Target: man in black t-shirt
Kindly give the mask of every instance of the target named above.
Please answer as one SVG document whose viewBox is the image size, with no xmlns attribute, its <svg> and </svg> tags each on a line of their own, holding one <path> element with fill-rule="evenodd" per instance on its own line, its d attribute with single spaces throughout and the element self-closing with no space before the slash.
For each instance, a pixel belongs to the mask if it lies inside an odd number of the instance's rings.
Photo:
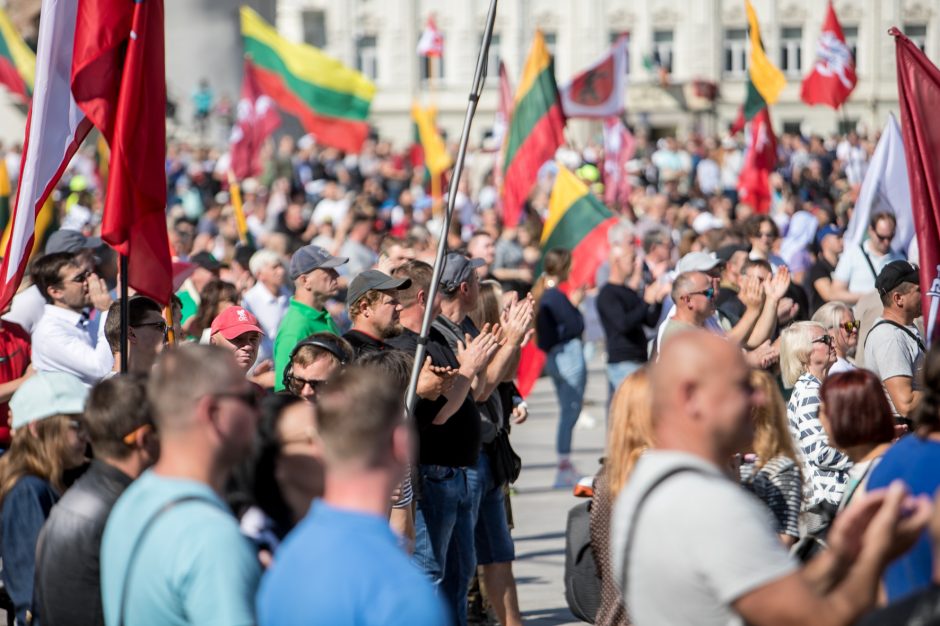
<svg viewBox="0 0 940 626">
<path fill-rule="evenodd" d="M 831 288 L 831 278 L 843 250 L 843 242 L 842 231 L 837 227 L 831 224 L 823 227 L 816 233 L 816 242 L 819 249 L 817 260 L 807 272 L 804 287 L 809 297 L 810 315 L 814 314 L 821 306 L 832 299 Z"/>
</svg>

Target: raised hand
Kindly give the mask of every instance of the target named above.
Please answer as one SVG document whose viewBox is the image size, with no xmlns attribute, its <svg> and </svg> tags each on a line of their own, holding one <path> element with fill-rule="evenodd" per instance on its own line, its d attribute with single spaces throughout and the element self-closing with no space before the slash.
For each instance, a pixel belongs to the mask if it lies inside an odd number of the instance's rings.
<svg viewBox="0 0 940 626">
<path fill-rule="evenodd" d="M 89 296 L 92 306 L 99 311 L 105 312 L 109 309 L 113 301 L 108 291 L 105 281 L 96 274 L 92 272 L 88 277 L 88 286 Z"/>
<path fill-rule="evenodd" d="M 473 377 L 485 368 L 500 346 L 496 336 L 490 331 L 488 324 L 476 338 L 471 338 L 467 333 L 464 342 L 458 342 L 457 349 L 457 358 L 460 365 L 460 373 L 468 377 Z"/>
<path fill-rule="evenodd" d="M 786 266 L 780 266 L 777 270 L 776 274 L 768 279 L 764 284 L 764 290 L 768 298 L 777 301 L 784 297 L 791 284 L 790 272 Z"/>
</svg>

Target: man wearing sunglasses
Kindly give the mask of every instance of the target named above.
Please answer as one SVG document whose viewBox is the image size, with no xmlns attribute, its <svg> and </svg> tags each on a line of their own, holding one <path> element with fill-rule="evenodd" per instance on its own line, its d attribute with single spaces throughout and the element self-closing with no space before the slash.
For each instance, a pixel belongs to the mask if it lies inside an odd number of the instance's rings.
<svg viewBox="0 0 940 626">
<path fill-rule="evenodd" d="M 103 280 L 78 264 L 73 254 L 63 252 L 45 255 L 37 260 L 32 271 L 33 280 L 46 301 L 43 315 L 32 333 L 33 365 L 37 371 L 59 371 L 74 375 L 90 386 L 105 377 L 113 369 L 114 359 L 111 348 L 106 340 L 103 325 L 94 335 L 90 330 L 86 308 L 93 307 L 104 314 L 113 303 Z"/>
<path fill-rule="evenodd" d="M 156 302 L 143 296 L 134 296 L 128 299 L 128 315 L 129 319 L 128 336 L 128 371 L 147 375 L 166 343 L 167 326 L 162 309 Z M 121 304 L 118 300 L 110 306 L 104 326 L 106 338 L 114 356 L 115 363 L 110 376 L 120 372 L 120 310 Z"/>
<path fill-rule="evenodd" d="M 847 245 L 832 275 L 830 294 L 830 300 L 837 300 L 850 304 L 855 304 L 866 294 L 876 290 L 875 282 L 878 275 L 885 266 L 893 261 L 904 260 L 904 256 L 892 250 L 891 245 L 896 233 L 896 217 L 891 213 L 878 212 L 871 217 L 867 233 L 867 239 L 859 245 Z"/>
<path fill-rule="evenodd" d="M 660 340 L 660 347 L 665 345 L 670 337 L 683 331 L 695 329 L 704 329 L 707 321 L 714 315 L 716 308 L 716 291 L 713 278 L 705 272 L 694 271 L 679 274 L 673 283 L 671 295 L 676 307 L 676 315 L 667 321 Z"/>
</svg>

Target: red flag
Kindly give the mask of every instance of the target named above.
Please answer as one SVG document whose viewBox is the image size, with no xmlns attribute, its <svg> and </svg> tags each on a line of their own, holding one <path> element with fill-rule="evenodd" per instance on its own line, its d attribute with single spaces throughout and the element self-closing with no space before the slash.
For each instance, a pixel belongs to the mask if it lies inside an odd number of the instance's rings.
<svg viewBox="0 0 940 626">
<path fill-rule="evenodd" d="M 443 53 L 443 36 L 438 29 L 436 25 L 436 21 L 433 15 L 428 17 L 425 28 L 422 32 L 417 47 L 417 55 L 425 57 L 442 57 Z"/>
<path fill-rule="evenodd" d="M 738 181 L 738 191 L 741 202 L 752 206 L 757 213 L 765 214 L 769 212 L 771 197 L 768 178 L 771 171 L 775 168 L 777 161 L 777 144 L 769 115 L 769 111 L 765 106 L 754 118 L 751 123 L 749 148 Z"/>
<path fill-rule="evenodd" d="M 260 91 L 253 68 L 247 61 L 244 65 L 244 72 L 241 97 L 237 107 L 237 121 L 230 136 L 231 168 L 238 179 L 260 175 L 264 166 L 260 161 L 262 145 L 280 124 L 281 120 L 272 99 Z"/>
<path fill-rule="evenodd" d="M 166 144 L 165 110 L 166 106 L 163 0 L 79 0 L 72 69 L 72 92 L 79 107 L 107 139 L 111 149 L 108 184 L 102 223 L 102 238 L 128 259 L 128 280 L 131 287 L 163 304 L 168 303 L 172 290 L 172 274 L 165 214 L 166 202 L 165 148 Z"/>
<path fill-rule="evenodd" d="M 630 179 L 626 172 L 626 165 L 634 157 L 636 141 L 619 117 L 611 117 L 604 120 L 604 200 L 608 207 L 624 206 L 628 203 L 631 190 Z"/>
<path fill-rule="evenodd" d="M 918 239 L 923 312 L 928 343 L 932 343 L 940 333 L 940 329 L 936 323 L 940 300 L 940 212 L 940 126 L 936 119 L 936 112 L 940 106 L 940 71 L 914 43 L 893 27 L 889 33 L 895 37 L 901 125 L 914 220 Z"/>
<path fill-rule="evenodd" d="M 857 78 L 853 59 L 831 1 L 830 0 L 827 14 L 817 46 L 817 57 L 812 71 L 802 82 L 801 99 L 809 105 L 824 104 L 836 109 L 846 101 L 857 83 Z"/>
</svg>

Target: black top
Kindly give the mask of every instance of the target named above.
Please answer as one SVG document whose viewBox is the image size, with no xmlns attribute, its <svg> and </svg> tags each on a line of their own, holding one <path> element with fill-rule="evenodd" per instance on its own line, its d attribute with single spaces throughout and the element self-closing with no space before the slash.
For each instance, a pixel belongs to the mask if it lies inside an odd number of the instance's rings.
<svg viewBox="0 0 940 626">
<path fill-rule="evenodd" d="M 721 286 L 718 291 L 716 299 L 716 306 L 717 310 L 722 317 L 728 320 L 732 328 L 737 325 L 740 320 L 743 316 L 746 310 L 745 306 L 738 296 L 738 291 L 726 286 Z"/>
<path fill-rule="evenodd" d="M 94 460 L 88 470 L 65 494 L 52 511 L 40 534 L 37 550 L 34 609 L 42 626 L 69 625 L 73 624 L 104 625 L 100 587 L 100 545 L 106 522 L 113 505 L 131 482 L 131 478 L 115 467 L 99 460 Z"/>
<path fill-rule="evenodd" d="M 600 288 L 596 303 L 600 319 L 605 335 L 609 363 L 618 363 L 626 361 L 647 362 L 647 340 L 643 326 L 656 326 L 661 310 L 661 304 L 648 305 L 636 291 L 624 285 L 609 283 Z"/>
<path fill-rule="evenodd" d="M 584 322 L 582 314 L 570 301 L 566 295 L 556 288 L 550 288 L 545 291 L 540 300 L 537 314 L 536 325 L 537 345 L 543 352 L 549 352 L 553 347 L 581 337 L 584 330 Z"/>
<path fill-rule="evenodd" d="M 458 411 L 442 425 L 433 425 L 432 421 L 447 402 L 446 398 L 442 396 L 436 401 L 418 400 L 415 407 L 415 420 L 419 437 L 419 450 L 418 463 L 426 465 L 440 465 L 452 467 L 467 467 L 476 465 L 481 445 L 481 418 L 472 398 L 469 393 Z M 434 365 L 458 368 L 459 364 L 456 355 L 438 329 L 432 327 L 428 337 L 427 352 Z M 419 334 L 404 328 L 402 334 L 389 340 L 388 345 L 401 350 L 415 354 Z"/>
<path fill-rule="evenodd" d="M 357 358 L 363 354 L 383 351 L 393 349 L 389 344 L 379 339 L 358 330 L 351 330 L 342 336 L 350 343 Z"/>
<path fill-rule="evenodd" d="M 935 626 L 940 625 L 940 587 L 935 583 L 926 589 L 893 603 L 888 606 L 869 613 L 858 622 L 858 626 L 879 626 L 883 625 L 902 626 Z"/>
<path fill-rule="evenodd" d="M 809 297 L 810 315 L 813 315 L 825 302 L 815 288 L 814 283 L 821 278 L 825 278 L 830 279 L 836 267 L 831 264 L 820 254 L 816 262 L 811 267 L 806 275 L 804 286 L 805 290 Z"/>
</svg>

